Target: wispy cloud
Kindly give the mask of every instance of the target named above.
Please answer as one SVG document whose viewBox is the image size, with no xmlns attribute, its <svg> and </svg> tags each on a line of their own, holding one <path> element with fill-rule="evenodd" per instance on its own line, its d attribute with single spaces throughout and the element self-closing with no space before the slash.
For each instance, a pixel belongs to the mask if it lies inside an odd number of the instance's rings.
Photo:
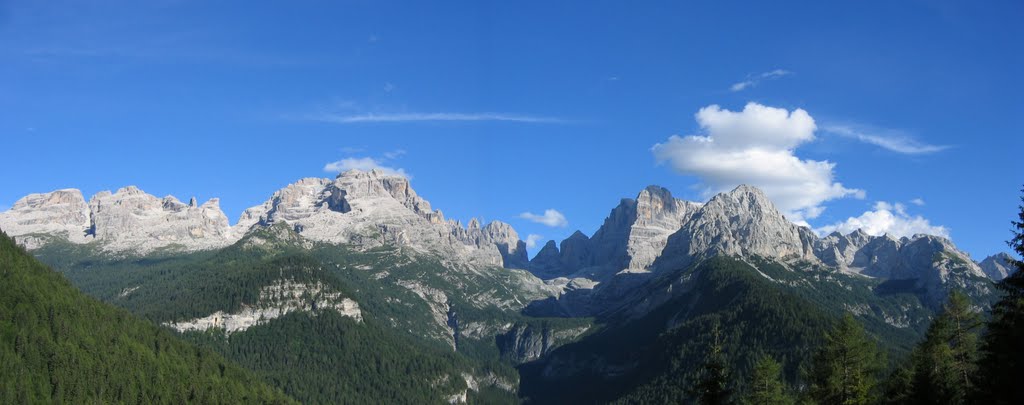
<svg viewBox="0 0 1024 405">
<path fill-rule="evenodd" d="M 942 151 L 951 147 L 947 145 L 933 145 L 921 142 L 898 131 L 891 130 L 869 131 L 846 125 L 830 125 L 822 128 L 827 132 L 853 139 L 880 147 L 897 153 L 917 155 L 920 154 L 928 154 Z"/>
<path fill-rule="evenodd" d="M 403 149 L 397 149 L 395 150 L 394 150 L 383 153 L 383 157 L 387 159 L 392 160 L 397 159 L 403 156 L 407 153 L 407 151 Z"/>
<path fill-rule="evenodd" d="M 351 158 L 345 158 L 338 161 L 328 163 L 323 167 L 324 172 L 339 173 L 354 169 L 364 171 L 368 171 L 376 169 L 385 173 L 385 174 L 412 178 L 404 169 L 386 166 L 376 159 L 369 157 L 364 157 L 360 158 L 355 157 Z"/>
<path fill-rule="evenodd" d="M 924 200 L 921 198 L 916 198 L 909 201 L 913 204 L 919 206 L 923 206 L 926 204 Z"/>
<path fill-rule="evenodd" d="M 781 69 L 774 70 L 754 75 L 750 75 L 746 80 L 735 83 L 729 89 L 734 92 L 738 92 L 757 85 L 763 81 L 776 79 L 793 74 L 792 72 Z"/>
<path fill-rule="evenodd" d="M 350 115 L 340 114 L 319 114 L 305 116 L 308 120 L 342 124 L 375 123 L 433 122 L 470 122 L 493 121 L 528 123 L 565 123 L 566 121 L 559 118 L 501 113 L 367 113 Z"/>
<path fill-rule="evenodd" d="M 554 209 L 548 209 L 541 215 L 529 212 L 525 212 L 519 215 L 519 217 L 533 222 L 542 224 L 551 227 L 565 227 L 569 224 L 566 218 L 562 213 Z"/>
<path fill-rule="evenodd" d="M 529 249 L 533 249 L 537 247 L 539 242 L 543 241 L 543 236 L 536 234 L 529 234 L 525 241 L 526 247 Z"/>
</svg>

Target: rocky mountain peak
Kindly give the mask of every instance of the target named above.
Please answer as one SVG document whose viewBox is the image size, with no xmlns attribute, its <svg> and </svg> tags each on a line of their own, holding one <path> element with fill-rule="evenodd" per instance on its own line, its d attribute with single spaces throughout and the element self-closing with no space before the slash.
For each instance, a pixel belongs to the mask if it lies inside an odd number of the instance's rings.
<svg viewBox="0 0 1024 405">
<path fill-rule="evenodd" d="M 138 186 L 130 185 L 118 189 L 113 195 L 146 195 L 146 193 L 137 187 Z"/>
<path fill-rule="evenodd" d="M 637 221 L 651 221 L 664 212 L 676 212 L 681 206 L 685 207 L 686 204 L 680 204 L 684 202 L 674 198 L 669 190 L 659 186 L 652 185 L 643 189 L 638 195 L 635 201 Z"/>
<path fill-rule="evenodd" d="M 979 263 L 979 266 L 986 275 L 993 280 L 997 281 L 1001 280 L 1011 274 L 1016 270 L 1012 263 L 1014 259 L 1010 254 L 1003 252 L 987 257 Z"/>
<path fill-rule="evenodd" d="M 577 230 L 566 239 L 568 240 L 576 240 L 585 241 L 590 239 L 588 236 L 579 230 Z"/>
<path fill-rule="evenodd" d="M 788 221 L 761 190 L 747 185 L 741 185 L 728 192 L 718 194 L 696 210 L 691 219 L 677 232 L 670 237 L 665 251 L 672 253 L 663 260 L 668 266 L 678 266 L 689 262 L 692 258 L 719 254 L 739 256 L 749 256 L 753 255 L 786 259 L 804 259 L 816 261 L 809 237 L 800 231 L 798 226 Z"/>
<path fill-rule="evenodd" d="M 221 210 L 217 199 L 212 199 L 201 206 L 187 205 L 172 196 L 161 198 L 148 194 L 133 185 L 118 189 L 115 193 L 104 191 L 94 194 L 87 204 L 80 191 L 72 189 L 58 190 L 50 193 L 32 194 L 22 199 L 10 210 L 0 214 L 0 227 L 11 235 L 20 236 L 19 241 L 30 248 L 38 248 L 47 241 L 32 235 L 44 234 L 64 238 L 73 243 L 101 242 L 102 249 L 118 252 L 146 253 L 156 249 L 175 246 L 187 250 L 210 248 L 223 246 L 234 240 L 227 219 Z"/>
<path fill-rule="evenodd" d="M 459 221 L 445 219 L 441 211 L 432 210 L 429 202 L 419 196 L 405 177 L 378 170 L 349 170 L 339 174 L 335 179 L 303 179 L 280 190 L 263 204 L 246 210 L 236 226 L 236 230 L 247 230 L 252 227 L 284 222 L 291 226 L 301 235 L 312 240 L 366 247 L 380 246 L 386 244 L 407 248 L 417 252 L 439 254 L 447 259 L 481 264 L 521 268 L 526 268 L 527 259 L 525 245 L 510 225 L 497 221 L 484 225 L 478 218 L 472 218 L 464 228 Z"/>
<path fill-rule="evenodd" d="M 76 241 L 84 241 L 90 224 L 90 210 L 80 190 L 74 189 L 63 189 L 47 193 L 38 193 L 30 194 L 16 201 L 10 210 L 0 213 L 0 227 L 11 236 L 19 236 L 18 242 L 30 248 L 36 248 L 45 242 L 41 239 L 36 237 L 24 237 L 28 235 L 39 234 L 54 235 Z"/>
<path fill-rule="evenodd" d="M 555 269 L 550 259 L 543 256 L 532 268 L 536 268 L 535 274 L 543 274 L 547 276 L 562 276 L 585 270 L 591 276 L 602 278 L 625 269 L 641 270 L 648 268 L 661 253 L 667 242 L 668 237 L 685 223 L 700 205 L 674 198 L 668 189 L 652 185 L 641 190 L 635 199 L 623 198 L 616 207 L 612 209 L 600 228 L 589 238 L 578 231 L 562 242 L 558 262 L 563 267 Z"/>
</svg>

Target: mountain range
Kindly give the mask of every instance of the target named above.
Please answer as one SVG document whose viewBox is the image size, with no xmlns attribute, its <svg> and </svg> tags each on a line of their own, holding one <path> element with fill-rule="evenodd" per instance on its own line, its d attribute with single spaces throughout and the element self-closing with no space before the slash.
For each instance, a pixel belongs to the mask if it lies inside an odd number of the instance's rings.
<svg viewBox="0 0 1024 405">
<path fill-rule="evenodd" d="M 88 200 L 75 188 L 28 195 L 0 215 L 0 228 L 89 294 L 172 329 L 257 372 L 286 393 L 304 402 L 332 402 L 358 391 L 411 399 L 386 387 L 338 387 L 325 391 L 331 379 L 300 379 L 288 356 L 319 356 L 328 375 L 355 352 L 321 345 L 349 332 L 376 357 L 402 346 L 423 348 L 422 363 L 432 365 L 415 374 L 417 395 L 451 402 L 524 400 L 532 402 L 604 401 L 637 395 L 673 371 L 668 365 L 644 366 L 642 362 L 707 332 L 706 317 L 728 319 L 736 308 L 764 309 L 749 299 L 762 293 L 796 306 L 799 321 L 815 326 L 840 313 L 854 313 L 874 335 L 889 338 L 888 350 L 902 354 L 922 333 L 951 290 L 964 291 L 983 309 L 998 296 L 992 282 L 1009 274 L 1008 255 L 998 254 L 977 263 L 948 239 L 933 235 L 870 235 L 861 230 L 822 236 L 787 219 L 761 190 L 744 184 L 701 203 L 677 199 L 665 188 L 650 185 L 613 208 L 599 229 L 590 236 L 578 231 L 559 243 L 550 240 L 530 259 L 517 232 L 507 222 L 451 221 L 413 190 L 407 178 L 378 171 L 349 170 L 332 179 L 305 178 L 274 192 L 264 203 L 246 210 L 232 226 L 214 198 L 202 204 L 152 196 L 133 186 L 96 194 Z M 574 396 L 558 388 L 587 384 L 573 378 L 590 374 L 609 381 L 607 390 Z M 276 350 L 280 337 L 290 333 L 293 339 L 311 342 L 308 347 Z M 319 323 L 330 326 L 334 332 L 301 327 Z M 636 343 L 630 347 L 610 343 L 623 339 Z M 701 293 L 722 290 L 717 299 Z M 784 366 L 793 371 L 800 365 L 792 361 Z M 688 354 L 675 364 L 689 364 Z"/>
</svg>

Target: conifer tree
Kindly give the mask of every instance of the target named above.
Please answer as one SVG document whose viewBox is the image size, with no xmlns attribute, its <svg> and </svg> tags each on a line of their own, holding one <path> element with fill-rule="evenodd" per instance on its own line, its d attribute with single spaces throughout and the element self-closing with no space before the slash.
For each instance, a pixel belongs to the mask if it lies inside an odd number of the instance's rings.
<svg viewBox="0 0 1024 405">
<path fill-rule="evenodd" d="M 713 325 L 712 340 L 705 358 L 700 367 L 698 379 L 691 393 L 695 398 L 698 404 L 707 405 L 719 405 L 731 403 L 731 397 L 732 393 L 728 383 L 729 371 L 721 340 L 721 332 L 718 324 Z"/>
<path fill-rule="evenodd" d="M 1024 262 L 1014 259 L 1011 264 L 1017 269 L 996 285 L 1005 294 L 993 307 L 992 316 L 982 343 L 982 358 L 979 363 L 980 370 L 977 382 L 976 401 L 980 403 L 997 404 L 1024 404 L 1024 389 L 1021 389 L 1020 376 L 1024 374 L 1024 351 L 1021 346 L 1024 341 Z M 1013 248 L 1019 257 L 1024 257 L 1024 196 L 1022 196 L 1017 220 L 1011 221 L 1013 237 L 1008 241 L 1008 245 Z"/>
<path fill-rule="evenodd" d="M 981 325 L 980 316 L 971 309 L 969 298 L 960 292 L 952 292 L 942 311 L 931 324 L 924 339 L 915 350 L 912 356 L 913 366 L 913 387 L 910 399 L 917 403 L 948 404 L 965 404 L 974 385 L 977 356 L 977 331 Z"/>
<path fill-rule="evenodd" d="M 895 369 L 886 381 L 886 387 L 882 403 L 887 405 L 908 404 L 913 403 L 913 388 L 914 368 L 910 365 L 904 365 Z"/>
<path fill-rule="evenodd" d="M 753 372 L 750 384 L 749 393 L 746 398 L 745 402 L 752 405 L 788 405 L 793 403 L 792 398 L 787 394 L 785 384 L 782 379 L 782 365 L 773 358 L 767 355 L 760 358 L 754 366 Z"/>
<path fill-rule="evenodd" d="M 825 334 L 825 342 L 813 358 L 811 372 L 808 378 L 811 384 L 810 391 L 812 398 L 819 403 L 851 405 L 869 404 L 872 400 L 872 393 L 877 382 L 876 375 L 882 367 L 882 358 L 876 344 L 867 334 L 863 328 L 848 312 L 833 329 Z"/>
</svg>

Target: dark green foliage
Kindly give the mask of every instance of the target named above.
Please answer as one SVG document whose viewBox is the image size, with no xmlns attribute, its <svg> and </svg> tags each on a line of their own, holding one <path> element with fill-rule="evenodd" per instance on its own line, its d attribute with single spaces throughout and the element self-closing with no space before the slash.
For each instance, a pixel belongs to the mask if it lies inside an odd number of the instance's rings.
<svg viewBox="0 0 1024 405">
<path fill-rule="evenodd" d="M 751 405 L 789 405 L 793 403 L 792 398 L 788 395 L 786 385 L 782 378 L 782 365 L 773 358 L 769 356 L 762 356 L 754 366 L 751 379 L 747 389 L 747 393 L 744 398 L 743 403 Z"/>
<path fill-rule="evenodd" d="M 828 404 L 858 405 L 871 403 L 874 398 L 873 392 L 877 383 L 877 375 L 883 369 L 884 360 L 875 342 L 865 331 L 862 325 L 855 320 L 850 314 L 843 316 L 840 322 L 825 335 L 824 342 L 812 359 L 811 368 L 807 378 L 810 383 L 810 396 L 819 403 Z"/>
<path fill-rule="evenodd" d="M 368 321 L 360 324 L 333 311 L 322 311 L 314 315 L 307 313 L 292 313 L 267 324 L 225 337 L 209 334 L 194 337 L 216 347 L 228 357 L 263 376 L 274 385 L 282 388 L 286 393 L 307 404 L 349 403 L 354 404 L 388 403 L 393 404 L 418 404 L 443 403 L 448 396 L 467 390 L 459 371 L 470 369 L 469 365 L 453 352 L 427 346 L 387 331 Z"/>
<path fill-rule="evenodd" d="M 950 297 L 942 312 L 932 323 L 924 339 L 911 356 L 912 384 L 908 397 L 908 402 L 916 403 L 947 404 L 964 404 L 976 381 L 977 341 L 977 332 L 981 325 L 980 316 L 973 312 L 966 296 L 955 292 Z"/>
<path fill-rule="evenodd" d="M 900 366 L 893 371 L 884 385 L 883 404 L 909 404 L 913 403 L 914 375 L 914 370 L 909 366 Z"/>
<path fill-rule="evenodd" d="M 766 354 L 779 359 L 787 379 L 796 379 L 800 360 L 809 357 L 823 330 L 832 324 L 833 318 L 811 303 L 761 276 L 744 262 L 726 257 L 717 257 L 687 271 L 688 291 L 642 318 L 624 322 L 557 349 L 543 362 L 521 366 L 522 395 L 536 403 L 597 403 L 613 401 L 624 403 L 683 403 L 689 400 L 688 389 L 696 377 L 695 372 L 706 357 L 706 342 L 712 341 L 715 324 L 720 325 L 722 350 L 728 354 L 727 363 L 733 373 L 733 389 L 743 391 L 747 385 L 742 377 L 749 375 L 756 359 Z M 566 375 L 556 374 L 563 369 Z"/>
<path fill-rule="evenodd" d="M 270 388 L 250 373 L 228 362 L 216 353 L 189 345 L 165 330 L 86 296 L 78 291 L 59 275 L 31 257 L 4 234 L 0 233 L 0 378 L 0 403 L 112 403 L 116 402 L 155 403 L 292 403 L 283 393 Z"/>
<path fill-rule="evenodd" d="M 728 365 L 721 341 L 721 334 L 720 327 L 716 323 L 712 330 L 712 337 L 703 361 L 698 368 L 697 377 L 690 391 L 690 395 L 698 404 L 707 405 L 723 405 L 731 403 L 732 395 L 732 390 L 730 386 L 730 374 Z"/>
<path fill-rule="evenodd" d="M 1024 370 L 1024 351 L 1021 346 L 1024 341 L 1024 261 L 1014 260 L 1015 271 L 996 285 L 1005 295 L 993 306 L 991 320 L 987 326 L 987 331 L 983 338 L 982 347 L 983 354 L 979 364 L 980 374 L 977 380 L 976 400 L 981 403 L 996 404 L 1017 404 L 1024 403 L 1024 391 L 1020 383 Z M 1024 203 L 1019 208 L 1017 220 L 1011 222 L 1013 229 L 1013 236 L 1008 243 L 1020 257 L 1024 257 Z"/>
</svg>

